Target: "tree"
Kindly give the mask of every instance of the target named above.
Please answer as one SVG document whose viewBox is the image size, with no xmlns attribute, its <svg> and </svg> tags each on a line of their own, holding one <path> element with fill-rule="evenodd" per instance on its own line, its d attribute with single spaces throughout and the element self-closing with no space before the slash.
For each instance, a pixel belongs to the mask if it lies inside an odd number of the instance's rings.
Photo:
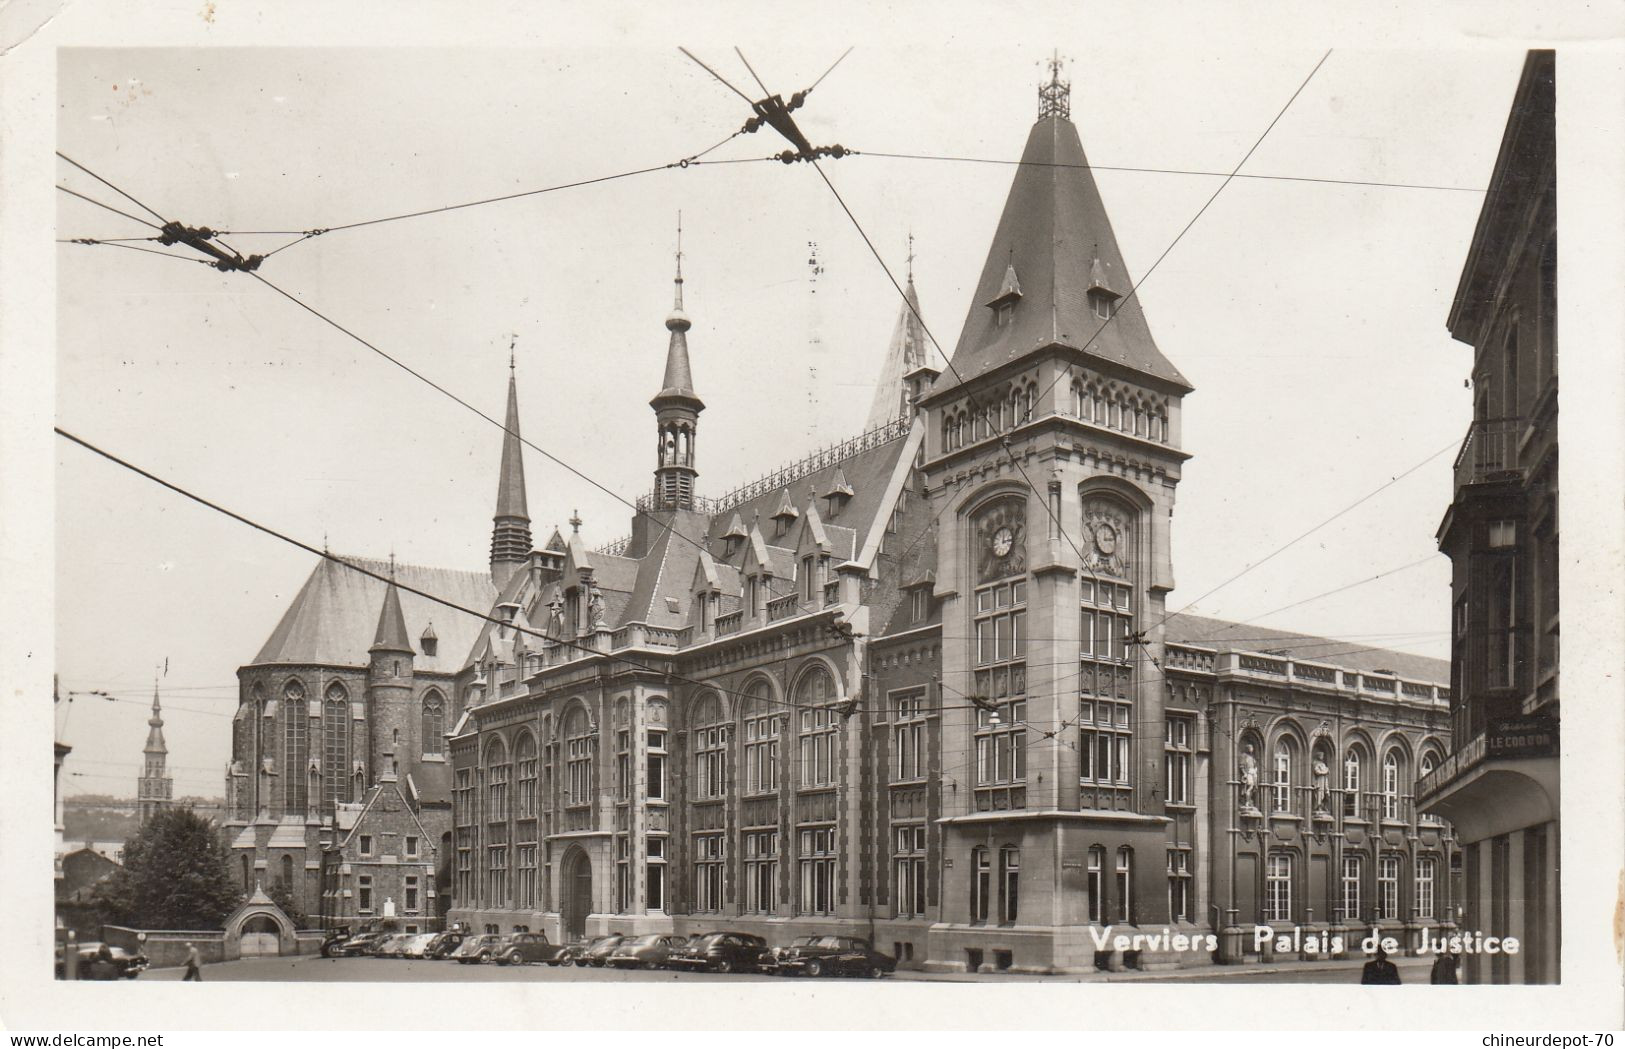
<svg viewBox="0 0 1625 1049">
<path fill-rule="evenodd" d="M 266 894 L 284 913 L 297 929 L 304 929 L 310 926 L 307 915 L 299 908 L 296 898 L 290 886 L 279 878 L 266 890 Z"/>
<path fill-rule="evenodd" d="M 146 929 L 217 930 L 242 899 L 230 876 L 226 853 L 216 824 L 187 809 L 166 808 L 151 816 L 125 844 L 123 867 L 97 886 L 93 900 L 102 921 Z"/>
</svg>

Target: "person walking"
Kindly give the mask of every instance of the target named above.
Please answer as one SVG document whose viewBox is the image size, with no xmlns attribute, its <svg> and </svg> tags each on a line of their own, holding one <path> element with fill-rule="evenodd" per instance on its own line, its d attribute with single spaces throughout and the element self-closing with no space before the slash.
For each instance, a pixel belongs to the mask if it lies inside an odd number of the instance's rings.
<svg viewBox="0 0 1625 1049">
<path fill-rule="evenodd" d="M 1379 947 L 1373 959 L 1364 964 L 1360 983 L 1378 985 L 1399 985 L 1401 981 L 1397 967 L 1387 959 L 1386 951 Z"/>
<path fill-rule="evenodd" d="M 185 961 L 186 970 L 182 981 L 193 981 L 202 982 L 200 970 L 201 960 L 200 953 L 194 943 L 188 941 L 186 945 L 188 950 Z"/>
<path fill-rule="evenodd" d="M 1432 967 L 1429 983 L 1437 985 L 1442 984 L 1454 985 L 1458 984 L 1459 956 L 1453 953 L 1444 953 L 1439 956 Z"/>
</svg>

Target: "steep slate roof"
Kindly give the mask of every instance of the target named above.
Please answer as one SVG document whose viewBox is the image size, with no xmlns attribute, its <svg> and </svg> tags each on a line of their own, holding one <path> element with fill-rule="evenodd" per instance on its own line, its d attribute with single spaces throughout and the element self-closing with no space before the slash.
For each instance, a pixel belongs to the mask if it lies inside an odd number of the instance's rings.
<svg viewBox="0 0 1625 1049">
<path fill-rule="evenodd" d="M 365 667 L 387 588 L 386 583 L 323 558 L 317 565 L 252 663 L 257 664 L 280 663 L 311 663 Z M 408 638 L 435 618 L 441 638 L 436 657 L 415 652 L 415 670 L 453 674 L 472 645 L 484 621 L 451 610 L 405 590 L 399 595 Z M 483 612 L 493 607 L 497 594 L 487 571 L 464 571 L 397 564 L 394 570 L 399 583 Z M 385 576 L 390 571 L 390 562 L 345 556 L 344 560 Z"/>
<path fill-rule="evenodd" d="M 407 633 L 397 585 L 392 581 L 386 588 L 372 648 L 396 651 L 412 651 L 413 647 Z"/>
<path fill-rule="evenodd" d="M 520 430 L 515 377 L 511 371 L 507 395 L 506 418 L 501 460 L 501 468 L 495 513 L 495 517 L 511 517 L 528 519 L 527 503 L 521 444 L 519 438 Z"/>
<path fill-rule="evenodd" d="M 1345 667 L 1364 672 L 1391 671 L 1404 678 L 1448 685 L 1451 669 L 1449 661 L 1362 645 L 1344 641 L 1185 614 L 1176 614 L 1166 621 L 1166 641 L 1190 644 L 1225 651 L 1278 652 L 1282 657 Z"/>
<path fill-rule="evenodd" d="M 1115 319 L 1106 324 L 1093 313 L 1087 294 L 1093 278 L 1121 296 L 1133 287 L 1074 125 L 1058 115 L 1039 119 L 1030 133 L 952 359 L 954 365 L 937 379 L 932 392 L 943 391 L 1052 342 L 1080 349 L 1100 330 L 1087 352 L 1189 391 L 1190 383 L 1158 350 L 1137 299 L 1118 300 Z M 1021 296 L 1006 327 L 996 327 L 994 311 L 986 306 L 1004 293 L 1007 273 L 1013 268 L 1019 276 Z"/>
<path fill-rule="evenodd" d="M 872 429 L 897 418 L 905 408 L 904 393 L 905 388 L 904 377 L 929 360 L 931 351 L 928 346 L 920 319 L 920 301 L 911 273 L 905 288 L 906 303 L 901 306 L 869 412 L 867 426 Z"/>
</svg>

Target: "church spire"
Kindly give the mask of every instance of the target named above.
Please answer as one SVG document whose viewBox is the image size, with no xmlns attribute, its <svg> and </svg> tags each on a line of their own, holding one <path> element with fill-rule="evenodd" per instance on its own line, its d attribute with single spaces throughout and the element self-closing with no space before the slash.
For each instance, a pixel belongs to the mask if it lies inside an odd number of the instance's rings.
<svg viewBox="0 0 1625 1049">
<path fill-rule="evenodd" d="M 670 333 L 662 389 L 649 403 L 656 413 L 658 438 L 654 507 L 658 509 L 692 509 L 696 468 L 695 443 L 698 416 L 705 404 L 695 392 L 686 339 L 691 323 L 683 307 L 681 213 L 678 217 L 674 305 L 664 324 Z"/>
<path fill-rule="evenodd" d="M 520 437 L 514 351 L 515 338 L 510 344 L 510 372 L 501 463 L 490 553 L 490 568 L 493 581 L 500 590 L 516 569 L 528 561 L 532 546 Z"/>
<path fill-rule="evenodd" d="M 172 801 L 172 781 L 167 772 L 167 747 L 164 737 L 158 678 L 155 672 L 152 714 L 148 721 L 149 732 L 144 750 L 143 771 L 138 783 L 138 798 L 139 818 L 143 822 Z"/>
<path fill-rule="evenodd" d="M 886 355 L 879 376 L 866 427 L 872 429 L 893 421 L 911 410 L 911 384 L 906 378 L 928 364 L 930 352 L 921 318 L 920 302 L 913 275 L 914 251 L 914 238 L 911 231 L 908 237 L 907 274 L 905 289 L 905 301 L 900 307 Z"/>
<path fill-rule="evenodd" d="M 390 579 L 381 608 L 377 629 L 371 651 L 389 651 L 412 652 L 412 646 L 408 636 L 398 590 L 394 577 L 394 568 L 392 560 Z"/>
</svg>

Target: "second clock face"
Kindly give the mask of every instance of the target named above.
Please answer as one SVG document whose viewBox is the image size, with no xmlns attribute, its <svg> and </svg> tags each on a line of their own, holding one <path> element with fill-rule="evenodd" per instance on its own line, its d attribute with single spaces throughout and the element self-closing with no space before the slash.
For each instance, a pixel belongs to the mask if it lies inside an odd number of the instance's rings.
<svg viewBox="0 0 1625 1049">
<path fill-rule="evenodd" d="M 1000 527 L 992 535 L 990 544 L 992 552 L 996 557 L 1005 558 L 1011 551 L 1014 541 L 1013 533 L 1009 527 Z"/>
<path fill-rule="evenodd" d="M 1096 529 L 1094 538 L 1097 549 L 1103 554 L 1109 556 L 1114 552 L 1117 544 L 1117 533 L 1110 524 L 1101 523 Z"/>
</svg>

